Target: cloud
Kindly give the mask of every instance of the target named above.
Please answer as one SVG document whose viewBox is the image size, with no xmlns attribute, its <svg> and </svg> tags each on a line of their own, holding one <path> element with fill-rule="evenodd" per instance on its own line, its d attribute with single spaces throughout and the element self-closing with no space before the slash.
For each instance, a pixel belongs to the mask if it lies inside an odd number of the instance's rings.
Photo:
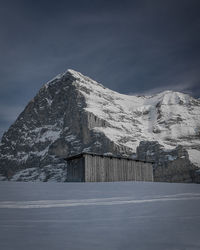
<svg viewBox="0 0 200 250">
<path fill-rule="evenodd" d="M 164 91 L 169 90 L 181 92 L 186 93 L 192 95 L 190 96 L 198 97 L 200 96 L 199 85 L 199 79 L 198 79 L 196 70 L 190 70 L 190 71 L 179 74 L 176 75 L 172 70 L 171 74 L 172 73 L 171 77 L 169 77 L 168 73 L 163 77 L 158 76 L 156 80 L 156 84 L 152 83 L 148 86 L 148 83 L 146 86 L 147 88 L 140 89 L 139 91 L 129 92 L 129 94 L 146 95 L 150 95 L 158 93 Z M 196 92 L 195 94 L 195 90 L 197 90 Z"/>
<path fill-rule="evenodd" d="M 168 89 L 189 92 L 194 96 L 200 96 L 200 90 L 198 86 L 200 77 L 200 59 L 199 12 L 200 3 L 194 0 L 188 1 L 183 0 L 165 1 L 166 2 L 156 0 L 152 2 L 147 0 L 123 1 L 114 0 L 108 1 L 103 0 L 97 1 L 62 1 L 56 2 L 51 0 L 38 2 L 21 0 L 16 3 L 9 0 L 1 4 L 0 15 L 0 26 L 1 30 L 0 51 L 1 56 L 0 61 L 0 124 L 10 123 L 15 112 L 7 107 L 24 106 L 34 96 L 43 84 L 56 75 L 70 68 L 77 70 L 100 82 L 113 90 L 123 93 L 154 93 Z"/>
<path fill-rule="evenodd" d="M 161 86 L 157 87 L 142 91 L 139 92 L 129 93 L 129 95 L 153 95 L 164 91 L 169 90 L 175 91 L 182 92 L 186 93 L 191 94 L 191 93 L 190 89 L 196 85 L 191 86 L 191 84 L 189 83 L 182 84 L 181 82 L 181 84 Z"/>
<path fill-rule="evenodd" d="M 23 111 L 24 107 L 20 106 L 8 106 L 4 105 L 6 106 L 1 106 L 0 113 L 0 115 L 3 119 L 5 121 L 11 122 L 15 120 L 19 114 Z"/>
<path fill-rule="evenodd" d="M 24 107 L 20 106 L 11 106 L 3 105 L 5 106 L 1 106 L 0 111 L 0 139 L 3 134 L 9 127 L 17 118 L 19 114 L 23 111 Z"/>
</svg>

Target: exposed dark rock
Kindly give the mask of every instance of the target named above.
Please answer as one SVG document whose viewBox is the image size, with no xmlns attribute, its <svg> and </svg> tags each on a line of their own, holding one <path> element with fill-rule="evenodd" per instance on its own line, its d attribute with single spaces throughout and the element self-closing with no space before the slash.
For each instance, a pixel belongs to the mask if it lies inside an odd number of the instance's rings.
<svg viewBox="0 0 200 250">
<path fill-rule="evenodd" d="M 149 161 L 153 162 L 154 174 L 154 181 L 167 182 L 195 182 L 195 173 L 198 168 L 189 160 L 189 156 L 187 150 L 180 145 L 175 148 L 171 150 L 167 150 L 161 145 L 156 141 L 142 141 L 137 149 L 137 159 L 142 160 Z"/>
<path fill-rule="evenodd" d="M 168 170 L 176 176 L 173 170 L 175 164 L 184 170 L 190 165 L 188 155 L 184 148 L 193 149 L 200 153 L 200 134 L 199 130 L 200 124 L 200 101 L 181 93 L 168 91 L 152 96 L 125 96 L 110 90 L 89 78 L 73 70 L 69 70 L 63 74 L 59 75 L 41 88 L 37 95 L 30 101 L 14 123 L 3 136 L 0 145 L 0 179 L 19 180 L 39 180 L 46 181 L 50 180 L 65 181 L 66 171 L 66 164 L 63 160 L 64 157 L 82 152 L 109 153 L 120 156 L 129 156 L 136 152 L 136 148 L 140 141 L 149 140 L 147 141 L 157 140 L 161 142 L 164 147 L 155 142 L 141 142 L 137 152 L 139 160 L 155 161 L 155 174 L 160 181 L 162 176 L 163 180 L 176 181 L 179 177 L 171 178 Z M 164 146 L 175 146 L 181 143 L 185 148 L 179 147 L 169 152 L 165 150 Z M 168 169 L 163 176 L 161 166 L 167 166 Z M 184 181 L 189 179 L 188 175 L 184 177 Z"/>
</svg>

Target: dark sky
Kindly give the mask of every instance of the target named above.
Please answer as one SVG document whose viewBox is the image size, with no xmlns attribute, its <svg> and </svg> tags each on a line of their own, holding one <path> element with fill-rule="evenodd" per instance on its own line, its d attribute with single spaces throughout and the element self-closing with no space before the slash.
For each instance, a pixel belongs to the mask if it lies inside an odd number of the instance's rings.
<svg viewBox="0 0 200 250">
<path fill-rule="evenodd" d="M 122 93 L 133 94 L 150 94 L 170 89 L 189 93 L 196 97 L 200 97 L 200 0 L 194 0 L 119 0 L 75 0 L 71 1 L 21 0 L 2 0 L 0 8 L 0 82 L 1 86 L 0 97 L 0 136 L 16 118 L 28 102 L 37 92 L 43 84 L 58 74 L 71 68 L 83 73 L 100 82 L 107 87 Z"/>
</svg>

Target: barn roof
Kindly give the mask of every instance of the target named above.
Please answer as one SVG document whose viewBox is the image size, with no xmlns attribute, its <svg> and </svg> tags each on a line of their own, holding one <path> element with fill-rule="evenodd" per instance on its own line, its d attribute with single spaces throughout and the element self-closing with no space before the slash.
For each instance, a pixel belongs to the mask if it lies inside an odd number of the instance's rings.
<svg viewBox="0 0 200 250">
<path fill-rule="evenodd" d="M 135 159 L 128 157 L 117 156 L 113 155 L 99 154 L 91 152 L 81 152 L 81 153 L 69 156 L 70 157 L 64 158 L 64 160 L 68 161 L 83 157 L 86 155 L 98 156 L 101 157 L 109 158 L 113 159 L 111 158 L 123 159 L 139 162 L 150 163 L 152 164 L 153 162 L 148 161 L 144 161 L 136 159 Z"/>
</svg>

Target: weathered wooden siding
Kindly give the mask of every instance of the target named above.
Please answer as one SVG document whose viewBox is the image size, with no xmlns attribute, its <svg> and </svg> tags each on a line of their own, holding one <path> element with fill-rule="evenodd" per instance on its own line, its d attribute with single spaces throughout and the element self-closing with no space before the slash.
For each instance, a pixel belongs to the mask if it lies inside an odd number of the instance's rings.
<svg viewBox="0 0 200 250">
<path fill-rule="evenodd" d="M 97 182 L 120 181 L 153 181 L 153 171 L 152 164 L 148 163 L 121 158 L 116 158 L 91 155 L 84 155 L 85 161 L 85 181 L 88 182 Z"/>
<path fill-rule="evenodd" d="M 68 162 L 67 167 L 67 181 L 72 182 L 83 182 L 85 181 L 85 177 L 84 162 L 84 157 L 80 157 L 82 158 L 77 158 L 72 160 Z"/>
</svg>

